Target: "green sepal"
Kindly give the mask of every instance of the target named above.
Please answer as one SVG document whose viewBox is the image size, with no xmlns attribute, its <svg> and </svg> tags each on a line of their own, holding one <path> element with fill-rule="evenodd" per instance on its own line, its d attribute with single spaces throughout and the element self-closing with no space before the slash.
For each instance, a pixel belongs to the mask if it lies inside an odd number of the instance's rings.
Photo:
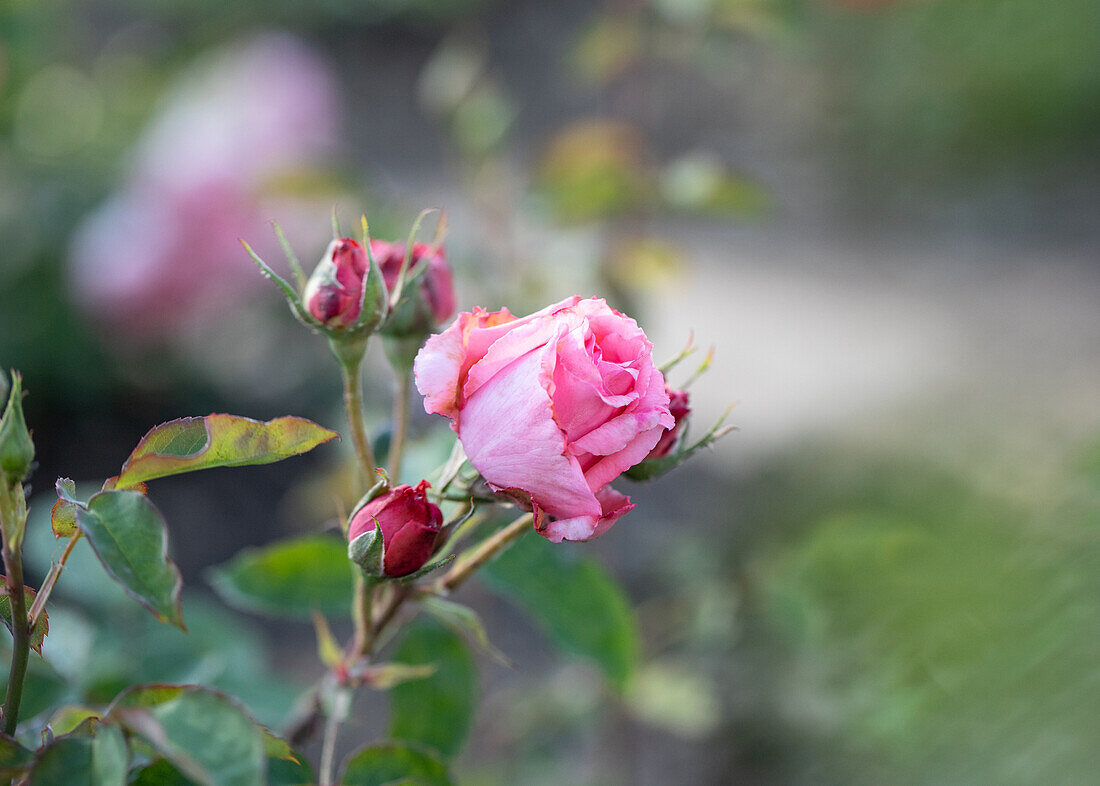
<svg viewBox="0 0 1100 786">
<path fill-rule="evenodd" d="M 351 330 L 367 335 L 374 331 L 387 317 L 389 294 L 380 267 L 371 250 L 368 230 L 364 219 L 364 250 L 368 259 L 368 270 L 363 282 L 361 293 L 359 317 Z"/>
<path fill-rule="evenodd" d="M 299 261 L 295 253 L 289 243 L 281 227 L 278 223 L 273 221 L 272 226 L 297 283 L 299 292 L 304 289 L 306 282 L 306 277 Z"/>
<path fill-rule="evenodd" d="M 456 555 L 452 554 L 444 558 L 425 565 L 416 571 L 412 573 L 395 578 L 395 580 L 405 583 L 411 582 L 423 576 L 433 572 L 447 565 L 455 559 Z"/>
<path fill-rule="evenodd" d="M 730 407 L 698 442 L 687 447 L 687 431 L 688 423 L 686 419 L 682 426 L 683 430 L 677 451 L 664 457 L 644 460 L 624 472 L 624 476 L 635 481 L 646 481 L 664 474 L 682 464 L 700 450 L 714 443 L 736 427 L 723 425 L 733 407 Z"/>
<path fill-rule="evenodd" d="M 30 472 L 35 453 L 34 445 L 24 419 L 22 404 L 21 374 L 13 369 L 11 373 L 11 386 L 8 401 L 3 415 L 0 419 L 0 476 L 9 488 L 20 484 Z"/>
<path fill-rule="evenodd" d="M 302 302 L 300 293 L 292 285 L 279 275 L 243 240 L 239 241 L 259 268 L 264 276 L 276 284 L 282 292 L 287 301 L 293 315 L 304 325 L 312 329 L 323 329 L 321 325 L 308 313 Z"/>
<path fill-rule="evenodd" d="M 351 561 L 358 565 L 366 576 L 377 580 L 386 578 L 384 571 L 384 548 L 381 530 L 376 521 L 376 527 L 360 535 L 350 542 L 348 546 L 348 556 Z"/>
</svg>

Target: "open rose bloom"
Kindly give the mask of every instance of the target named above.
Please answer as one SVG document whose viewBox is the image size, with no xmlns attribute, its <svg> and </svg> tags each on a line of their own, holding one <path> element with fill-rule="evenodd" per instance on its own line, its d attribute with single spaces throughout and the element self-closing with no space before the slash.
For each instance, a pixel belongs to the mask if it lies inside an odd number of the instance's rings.
<svg viewBox="0 0 1100 786">
<path fill-rule="evenodd" d="M 417 357 L 414 370 L 417 387 L 425 397 L 425 410 L 449 417 L 471 463 L 492 487 L 522 500 L 530 499 L 540 533 L 554 542 L 588 540 L 599 535 L 633 507 L 628 498 L 607 485 L 627 469 L 647 457 L 666 430 L 675 426 L 662 373 L 652 364 L 652 345 L 634 320 L 610 308 L 604 300 L 572 297 L 526 317 L 516 318 L 508 311 L 462 313 L 444 333 L 431 336 Z"/>
</svg>

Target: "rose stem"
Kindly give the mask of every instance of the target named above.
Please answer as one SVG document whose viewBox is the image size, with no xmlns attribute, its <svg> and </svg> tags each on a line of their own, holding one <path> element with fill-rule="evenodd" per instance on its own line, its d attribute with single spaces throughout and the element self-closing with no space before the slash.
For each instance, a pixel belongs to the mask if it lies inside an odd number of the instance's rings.
<svg viewBox="0 0 1100 786">
<path fill-rule="evenodd" d="M 448 592 L 455 589 L 479 568 L 495 555 L 529 529 L 533 515 L 529 513 L 521 516 L 474 548 L 464 554 L 436 586 L 436 592 Z M 375 617 L 371 638 L 372 642 L 377 641 L 402 604 L 410 597 L 412 586 L 404 584 L 394 584 L 392 592 L 381 605 Z"/>
<path fill-rule="evenodd" d="M 389 453 L 389 476 L 395 482 L 399 482 L 409 417 L 409 401 L 410 375 L 407 371 L 395 370 L 393 392 L 393 429 Z"/>
<path fill-rule="evenodd" d="M 364 482 L 369 487 L 373 483 L 375 471 L 375 458 L 367 437 L 362 412 L 361 369 L 361 357 L 360 359 L 341 364 L 344 387 L 344 401 L 353 443 Z"/>
<path fill-rule="evenodd" d="M 367 439 L 362 413 L 362 399 L 360 379 L 361 358 L 341 364 L 344 384 L 344 397 L 346 412 L 361 472 L 368 487 L 372 484 L 375 473 L 375 465 L 374 456 Z M 356 654 L 364 654 L 369 649 L 371 604 L 374 586 L 368 585 L 360 571 L 355 571 L 355 580 L 353 606 L 353 620 L 355 628 L 353 649 Z"/>
<path fill-rule="evenodd" d="M 362 355 L 352 360 L 341 360 L 345 408 L 354 447 L 363 481 L 368 487 L 372 484 L 375 474 L 375 459 L 366 434 L 362 411 L 361 370 Z M 353 606 L 354 635 L 351 646 L 353 654 L 357 657 L 369 653 L 371 645 L 371 610 L 375 585 L 366 581 L 361 571 L 357 569 L 354 573 Z M 327 786 L 331 781 L 332 762 L 339 726 L 342 720 L 339 708 L 334 706 L 331 710 L 325 727 L 321 768 L 321 783 Z"/>
<path fill-rule="evenodd" d="M 356 592 L 353 605 L 354 638 L 351 647 L 352 655 L 356 658 L 369 656 L 374 640 L 372 633 L 372 610 L 374 597 L 375 583 L 366 581 L 361 570 L 356 569 L 355 584 Z"/>
<path fill-rule="evenodd" d="M 480 567 L 530 528 L 533 517 L 530 512 L 521 516 L 502 529 L 462 555 L 451 568 L 437 583 L 437 590 L 443 593 L 453 591 Z"/>
<path fill-rule="evenodd" d="M 326 724 L 323 741 L 322 756 L 320 764 L 320 786 L 332 786 L 333 782 L 332 774 L 335 756 L 336 741 L 340 723 L 349 710 L 351 701 L 351 693 L 346 689 L 338 688 L 333 695 L 333 703 Z"/>
<path fill-rule="evenodd" d="M 24 591 L 23 571 L 20 548 L 13 549 L 6 538 L 1 548 L 12 621 L 13 649 L 6 695 L 3 706 L 4 732 L 13 736 L 18 723 L 18 716 L 29 653 L 29 630 Z M 24 526 L 25 522 L 16 522 L 17 507 L 12 498 L 13 493 L 23 494 L 21 484 L 6 487 L 0 490 L 0 513 L 5 519 L 3 529 L 7 532 L 16 532 Z"/>
<path fill-rule="evenodd" d="M 33 630 L 51 593 L 53 588 L 63 569 L 65 564 L 82 533 L 78 530 L 71 535 L 58 561 L 53 563 L 40 588 L 28 613 L 28 627 Z"/>
</svg>

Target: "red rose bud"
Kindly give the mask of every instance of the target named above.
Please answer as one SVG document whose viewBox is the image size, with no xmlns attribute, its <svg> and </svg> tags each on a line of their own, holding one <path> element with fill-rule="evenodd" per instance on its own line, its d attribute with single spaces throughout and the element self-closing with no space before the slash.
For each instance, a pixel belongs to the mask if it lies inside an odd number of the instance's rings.
<svg viewBox="0 0 1100 786">
<path fill-rule="evenodd" d="M 305 306 L 312 317 L 327 327 L 334 328 L 344 328 L 355 324 L 359 317 L 363 283 L 369 267 L 367 255 L 361 244 L 349 237 L 333 241 L 307 282 L 303 295 Z"/>
<path fill-rule="evenodd" d="M 442 248 L 422 243 L 415 243 L 405 277 L 406 287 L 402 300 L 381 330 L 384 334 L 396 336 L 416 336 L 422 339 L 436 327 L 447 321 L 454 314 L 456 305 L 452 274 Z M 388 290 L 392 291 L 396 284 L 406 253 L 406 245 L 371 239 L 371 251 L 380 268 Z"/>
<path fill-rule="evenodd" d="M 364 505 L 353 517 L 349 526 L 348 538 L 350 542 L 365 533 L 374 530 L 376 521 L 381 529 L 384 549 L 383 568 L 385 575 L 396 578 L 414 573 L 424 565 L 434 553 L 444 519 L 439 508 L 427 500 L 426 491 L 431 485 L 423 479 L 415 488 L 405 485 L 395 487 Z"/>
<path fill-rule="evenodd" d="M 681 425 L 690 413 L 688 390 L 673 390 L 666 384 L 666 390 L 670 399 L 669 409 L 675 421 L 674 425 L 663 433 L 656 445 L 646 458 L 651 459 L 660 458 L 668 455 L 672 450 L 676 442 Z"/>
</svg>

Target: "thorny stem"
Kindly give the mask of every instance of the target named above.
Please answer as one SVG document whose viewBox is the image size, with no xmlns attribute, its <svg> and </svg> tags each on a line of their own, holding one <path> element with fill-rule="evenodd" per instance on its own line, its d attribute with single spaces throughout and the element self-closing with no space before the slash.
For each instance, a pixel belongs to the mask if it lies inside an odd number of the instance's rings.
<svg viewBox="0 0 1100 786">
<path fill-rule="evenodd" d="M 77 531 L 69 539 L 57 562 L 53 563 L 40 588 L 28 613 L 28 627 L 33 629 L 37 622 L 51 593 L 53 588 L 63 569 L 65 564 L 82 533 Z"/>
<path fill-rule="evenodd" d="M 6 695 L 3 706 L 4 732 L 12 736 L 16 729 L 29 653 L 29 627 L 25 601 L 23 571 L 20 551 L 18 547 L 13 551 L 9 542 L 6 538 L 1 548 L 12 619 L 13 650 Z M 17 484 L 13 487 L 0 489 L 1 506 L 0 513 L 7 520 L 3 521 L 5 533 L 20 530 L 25 522 L 15 522 L 17 506 L 12 503 L 12 493 L 23 494 L 22 485 Z"/>
<path fill-rule="evenodd" d="M 352 359 L 346 359 L 337 354 L 341 366 L 344 388 L 344 400 L 347 418 L 362 478 L 368 487 L 373 483 L 375 475 L 375 458 L 367 437 L 362 411 L 361 368 L 362 356 Z M 371 633 L 371 610 L 375 584 L 367 581 L 360 571 L 356 571 L 353 602 L 354 635 L 351 645 L 351 654 L 356 658 L 369 654 L 373 641 Z M 328 786 L 332 781 L 332 772 L 336 741 L 340 724 L 350 702 L 350 692 L 344 688 L 337 688 L 333 696 L 333 705 L 330 709 L 324 732 L 321 766 L 321 785 Z"/>
<path fill-rule="evenodd" d="M 353 609 L 356 632 L 352 642 L 352 652 L 356 658 L 370 658 L 375 645 L 407 599 L 414 597 L 412 585 L 391 583 L 391 591 L 376 609 L 373 603 L 375 585 L 370 584 L 360 574 L 356 579 L 356 602 Z M 523 515 L 462 556 L 435 588 L 435 592 L 448 592 L 454 590 L 480 567 L 526 531 L 532 522 L 532 513 Z M 351 698 L 351 689 L 337 687 L 333 696 L 334 705 L 328 715 L 324 732 L 321 767 L 321 785 L 330 785 L 336 739 L 342 719 L 341 706 L 345 715 Z M 316 711 L 296 724 L 294 733 L 305 732 L 312 721 L 320 712 L 320 701 Z M 325 690 L 325 680 L 314 690 L 317 699 Z"/>
<path fill-rule="evenodd" d="M 521 516 L 514 521 L 459 557 L 449 571 L 436 584 L 437 590 L 444 594 L 453 591 L 478 569 L 504 548 L 523 534 L 530 528 L 533 518 L 531 512 Z"/>
<path fill-rule="evenodd" d="M 381 634 L 392 620 L 398 610 L 411 593 L 412 586 L 408 584 L 393 584 L 391 592 L 380 607 L 379 612 L 372 628 L 373 636 L 373 641 L 377 642 Z"/>
<path fill-rule="evenodd" d="M 408 424 L 410 376 L 407 372 L 396 370 L 394 375 L 393 428 L 389 452 L 389 476 L 395 482 L 399 482 Z"/>
<path fill-rule="evenodd" d="M 375 458 L 368 439 L 362 413 L 361 368 L 361 359 L 347 363 L 341 363 L 344 387 L 344 401 L 353 443 L 361 472 L 368 487 L 373 484 L 375 471 Z"/>
<path fill-rule="evenodd" d="M 372 609 L 376 582 L 368 581 L 360 570 L 355 571 L 355 595 L 353 601 L 353 619 L 355 632 L 352 645 L 352 654 L 356 659 L 370 655 L 374 639 L 372 623 Z"/>
</svg>

